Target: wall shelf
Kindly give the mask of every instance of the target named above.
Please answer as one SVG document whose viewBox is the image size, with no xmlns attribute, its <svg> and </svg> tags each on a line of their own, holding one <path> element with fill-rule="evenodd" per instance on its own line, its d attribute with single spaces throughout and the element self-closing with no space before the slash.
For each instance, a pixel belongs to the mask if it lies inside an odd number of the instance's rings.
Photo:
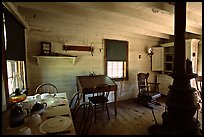
<svg viewBox="0 0 204 137">
<path fill-rule="evenodd" d="M 78 56 L 32 56 L 35 57 L 37 59 L 37 63 L 39 64 L 41 59 L 67 59 L 72 60 L 73 65 L 75 65 L 78 58 Z"/>
</svg>

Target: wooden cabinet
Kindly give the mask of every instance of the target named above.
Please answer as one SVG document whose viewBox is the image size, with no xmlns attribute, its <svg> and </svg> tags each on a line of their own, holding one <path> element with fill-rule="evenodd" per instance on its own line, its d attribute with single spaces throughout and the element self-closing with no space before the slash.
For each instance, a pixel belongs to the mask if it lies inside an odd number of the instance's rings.
<svg viewBox="0 0 204 137">
<path fill-rule="evenodd" d="M 170 42 L 172 43 L 159 44 L 164 48 L 163 52 L 165 53 L 160 53 L 164 55 L 163 58 L 163 72 L 164 74 L 168 74 L 172 72 L 173 70 L 174 51 L 174 42 Z M 188 39 L 188 41 L 187 39 L 185 43 L 186 47 L 185 50 L 186 56 L 186 60 L 187 58 L 192 61 L 193 73 L 197 73 L 197 62 L 198 54 L 197 56 L 198 52 L 198 42 L 201 40 L 195 39 Z"/>
<path fill-rule="evenodd" d="M 162 59 L 163 59 L 163 63 L 164 67 L 163 68 L 163 72 L 164 74 L 168 74 L 172 72 L 173 68 L 174 53 L 174 43 L 173 42 L 169 43 L 162 44 L 160 45 L 164 48 L 163 53 L 164 51 L 163 55 L 164 55 Z"/>
<path fill-rule="evenodd" d="M 165 47 L 164 50 L 164 71 L 163 69 L 164 73 L 168 73 L 172 72 L 173 68 L 174 53 L 174 47 L 172 46 L 168 47 Z"/>
</svg>

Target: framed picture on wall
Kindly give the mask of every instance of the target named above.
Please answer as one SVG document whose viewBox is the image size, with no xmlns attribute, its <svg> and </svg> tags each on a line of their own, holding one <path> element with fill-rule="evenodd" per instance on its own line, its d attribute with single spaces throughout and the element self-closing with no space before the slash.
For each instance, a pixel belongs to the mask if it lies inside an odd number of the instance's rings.
<svg viewBox="0 0 204 137">
<path fill-rule="evenodd" d="M 51 53 L 51 43 L 47 42 L 41 42 L 41 47 L 42 45 L 41 49 L 42 53 L 41 51 L 42 55 L 50 55 Z"/>
</svg>

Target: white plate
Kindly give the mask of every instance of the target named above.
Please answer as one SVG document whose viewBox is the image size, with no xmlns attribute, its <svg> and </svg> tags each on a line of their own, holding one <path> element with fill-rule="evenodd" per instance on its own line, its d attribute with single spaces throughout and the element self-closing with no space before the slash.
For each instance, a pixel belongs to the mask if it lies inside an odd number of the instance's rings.
<svg viewBox="0 0 204 137">
<path fill-rule="evenodd" d="M 65 130 L 70 126 L 72 122 L 70 118 L 70 117 L 57 116 L 53 118 L 51 118 L 43 122 L 39 127 L 40 132 L 44 134 L 49 133 L 56 133 L 61 132 Z"/>
<path fill-rule="evenodd" d="M 43 100 L 50 98 L 52 98 L 54 95 L 48 93 L 44 93 L 40 95 L 42 100 L 45 99 Z"/>
</svg>

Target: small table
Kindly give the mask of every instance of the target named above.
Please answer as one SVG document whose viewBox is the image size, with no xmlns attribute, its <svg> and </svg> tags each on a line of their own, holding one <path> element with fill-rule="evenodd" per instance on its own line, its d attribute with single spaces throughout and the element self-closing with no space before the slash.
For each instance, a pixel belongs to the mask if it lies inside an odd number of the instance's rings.
<svg viewBox="0 0 204 137">
<path fill-rule="evenodd" d="M 85 102 L 85 94 L 91 94 L 95 86 L 102 84 L 107 84 L 111 86 L 111 91 L 114 91 L 114 95 L 115 109 L 115 117 L 117 114 L 117 85 L 110 77 L 103 75 L 97 75 L 93 76 L 77 76 L 77 90 L 82 92 L 83 96 L 83 102 Z"/>
<path fill-rule="evenodd" d="M 13 135 L 18 134 L 18 130 L 23 127 L 25 126 L 30 128 L 32 131 L 32 135 L 42 135 L 42 134 L 39 130 L 39 128 L 40 124 L 35 126 L 30 126 L 29 123 L 29 116 L 25 117 L 24 119 L 24 123 L 22 125 L 15 127 L 11 128 L 9 125 L 9 112 L 11 111 L 7 111 L 3 113 L 2 114 L 2 135 Z M 54 109 L 56 109 L 58 112 L 57 116 L 63 114 L 66 110 L 66 116 L 64 117 L 70 117 L 72 121 L 72 118 L 71 113 L 69 107 L 68 100 L 66 101 L 67 103 L 63 106 L 59 106 L 53 107 L 54 112 L 56 113 Z M 72 123 L 63 133 L 59 133 L 61 136 L 61 134 L 70 135 L 76 135 L 75 129 L 74 127 L 73 120 Z M 41 117 L 43 121 L 43 122 L 49 118 L 43 115 L 46 111 L 49 111 L 53 108 L 49 107 L 42 113 Z M 67 99 L 66 93 L 65 92 L 63 93 L 57 93 L 55 97 L 62 97 L 66 99 Z M 56 115 L 53 112 L 52 116 Z"/>
</svg>

